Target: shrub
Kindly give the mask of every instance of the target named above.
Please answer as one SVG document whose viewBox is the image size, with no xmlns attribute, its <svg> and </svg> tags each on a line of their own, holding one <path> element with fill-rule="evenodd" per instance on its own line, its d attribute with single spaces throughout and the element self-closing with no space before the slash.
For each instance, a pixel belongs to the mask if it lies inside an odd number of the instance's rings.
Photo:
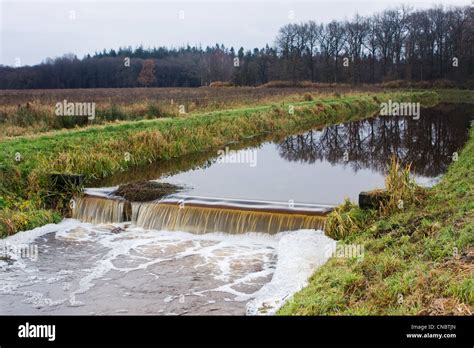
<svg viewBox="0 0 474 348">
<path fill-rule="evenodd" d="M 379 210 L 382 215 L 388 215 L 401 209 L 415 201 L 415 195 L 416 185 L 410 176 L 410 169 L 411 165 L 409 164 L 402 168 L 400 161 L 395 157 L 392 156 L 388 174 L 385 180 L 386 191 L 388 195 L 388 198 L 386 202 L 382 202 Z"/>
<path fill-rule="evenodd" d="M 407 81 L 403 80 L 394 80 L 390 81 L 386 81 L 381 84 L 382 87 L 389 88 L 403 88 L 408 87 L 409 83 Z"/>
<path fill-rule="evenodd" d="M 439 79 L 441 80 L 437 80 L 433 81 L 433 84 L 432 84 L 434 88 L 441 88 L 439 89 L 448 88 L 455 88 L 456 86 L 456 85 L 453 81 L 445 79 Z"/>
<path fill-rule="evenodd" d="M 215 81 L 210 83 L 209 87 L 217 88 L 228 87 L 233 87 L 233 84 L 229 82 L 217 81 Z"/>
<path fill-rule="evenodd" d="M 150 118 L 155 118 L 168 117 L 171 115 L 164 109 L 165 108 L 157 103 L 150 102 L 147 106 L 148 108 L 147 112 L 147 116 Z"/>
<path fill-rule="evenodd" d="M 386 81 L 380 84 L 382 87 L 389 88 L 421 88 L 419 89 L 429 88 L 444 89 L 455 88 L 457 87 L 456 83 L 450 80 L 444 79 L 439 79 L 432 81 L 418 81 L 400 80 L 396 80 Z"/>
<path fill-rule="evenodd" d="M 364 231 L 364 226 L 367 226 L 372 218 L 386 216 L 390 215 L 415 202 L 416 198 L 416 185 L 410 176 L 410 165 L 402 167 L 397 158 L 392 157 L 388 173 L 385 182 L 385 186 L 386 199 L 380 201 L 380 205 L 378 210 L 364 210 L 353 204 L 348 200 L 334 209 L 327 217 L 325 228 L 325 234 L 334 239 L 343 239 L 355 233 Z"/>
<path fill-rule="evenodd" d="M 103 113 L 105 114 L 101 115 L 105 120 L 110 121 L 120 120 L 124 120 L 128 117 L 124 114 L 119 106 L 115 104 L 113 104 Z"/>
<path fill-rule="evenodd" d="M 325 234 L 330 237 L 337 240 L 343 239 L 361 230 L 370 216 L 371 212 L 362 210 L 357 206 L 353 204 L 347 199 L 345 202 L 334 209 L 327 217 L 325 225 Z"/>
<path fill-rule="evenodd" d="M 295 83 L 294 83 L 291 81 L 273 80 L 259 86 L 259 87 L 264 88 L 282 88 L 295 87 Z"/>
</svg>

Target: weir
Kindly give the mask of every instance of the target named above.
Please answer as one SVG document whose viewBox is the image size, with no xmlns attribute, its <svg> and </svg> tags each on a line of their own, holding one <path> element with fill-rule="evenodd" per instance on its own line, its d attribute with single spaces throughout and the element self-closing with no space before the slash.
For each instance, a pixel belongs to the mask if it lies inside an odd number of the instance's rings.
<svg viewBox="0 0 474 348">
<path fill-rule="evenodd" d="M 72 217 L 84 222 L 95 223 L 118 223 L 127 221 L 127 211 L 126 206 L 131 203 L 121 199 L 109 199 L 104 197 L 85 195 L 85 196 L 75 199 L 75 203 L 72 210 Z"/>
<path fill-rule="evenodd" d="M 289 231 L 303 229 L 324 229 L 325 216 L 333 207 L 325 205 L 301 204 L 282 202 L 221 199 L 205 197 L 190 197 L 172 196 L 158 201 L 142 203 L 138 202 L 129 202 L 120 198 L 85 195 L 77 200 L 76 205 L 73 209 L 73 217 L 85 222 L 98 223 L 112 223 L 130 221 L 135 225 L 147 229 L 178 231 L 184 231 L 199 234 L 215 232 L 238 234 L 249 232 L 259 232 L 272 234 L 284 231 Z"/>
</svg>

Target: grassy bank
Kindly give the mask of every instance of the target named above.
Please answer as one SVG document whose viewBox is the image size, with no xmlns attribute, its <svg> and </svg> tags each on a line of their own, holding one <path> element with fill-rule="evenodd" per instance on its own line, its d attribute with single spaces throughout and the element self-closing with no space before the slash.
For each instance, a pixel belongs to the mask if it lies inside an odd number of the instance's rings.
<svg viewBox="0 0 474 348">
<path fill-rule="evenodd" d="M 55 221 L 59 216 L 52 211 L 67 213 L 67 203 L 76 188 L 64 191 L 56 191 L 49 180 L 49 173 L 64 173 L 83 174 L 87 182 L 94 179 L 106 177 L 129 168 L 160 160 L 179 157 L 187 154 L 218 149 L 226 144 L 266 133 L 289 133 L 311 127 L 337 123 L 370 116 L 379 110 L 381 101 L 419 101 L 424 105 L 433 105 L 439 100 L 435 92 L 395 92 L 365 95 L 333 96 L 310 101 L 245 108 L 191 115 L 170 119 L 146 120 L 60 131 L 44 135 L 28 136 L 2 141 L 0 145 L 0 208 L 0 235 L 4 236 L 50 221 Z M 290 106 L 294 108 L 294 113 L 290 114 Z M 39 213 L 44 219 L 37 219 Z"/>
<path fill-rule="evenodd" d="M 413 315 L 417 314 L 432 315 L 472 315 L 474 311 L 473 245 L 474 239 L 474 176 L 472 172 L 474 165 L 474 127 L 470 128 L 470 139 L 460 154 L 458 161 L 453 161 L 447 173 L 437 185 L 429 189 L 417 188 L 406 176 L 406 170 L 393 168 L 387 179 L 387 190 L 391 199 L 380 210 L 363 210 L 347 202 L 331 214 L 326 233 L 335 238 L 343 245 L 362 245 L 364 252 L 361 258 L 333 257 L 312 276 L 308 286 L 294 296 L 278 313 L 285 315 Z M 401 200 L 405 203 L 401 207 L 395 203 Z"/>
</svg>

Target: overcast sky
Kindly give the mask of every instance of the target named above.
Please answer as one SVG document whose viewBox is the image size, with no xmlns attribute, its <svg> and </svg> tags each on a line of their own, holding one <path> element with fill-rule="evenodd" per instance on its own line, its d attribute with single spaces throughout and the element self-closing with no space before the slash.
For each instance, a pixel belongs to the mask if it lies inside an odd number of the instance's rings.
<svg viewBox="0 0 474 348">
<path fill-rule="evenodd" d="M 267 43 L 273 45 L 276 34 L 281 26 L 290 22 L 299 22 L 311 19 L 319 22 L 326 23 L 333 19 L 349 19 L 355 14 L 368 15 L 404 3 L 416 8 L 429 8 L 435 5 L 469 5 L 472 0 L 450 0 L 446 1 L 416 0 L 399 1 L 395 0 L 361 1 L 334 0 L 292 1 L 287 0 L 275 1 L 188 1 L 184 2 L 172 1 L 110 1 L 106 0 L 84 1 L 10 1 L 0 0 L 0 65 L 14 65 L 16 61 L 23 65 L 31 65 L 40 63 L 47 57 L 56 57 L 68 53 L 73 53 L 82 58 L 85 54 L 122 46 L 137 46 L 141 44 L 145 47 L 160 46 L 176 47 L 188 44 L 205 46 L 223 42 L 226 47 L 245 48 L 263 47 Z M 295 19 L 290 20 L 291 13 Z"/>
</svg>

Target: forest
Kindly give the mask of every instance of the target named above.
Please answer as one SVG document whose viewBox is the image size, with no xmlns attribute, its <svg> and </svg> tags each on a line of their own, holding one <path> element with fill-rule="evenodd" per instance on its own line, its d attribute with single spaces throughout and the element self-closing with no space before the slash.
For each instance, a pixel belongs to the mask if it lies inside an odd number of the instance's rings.
<svg viewBox="0 0 474 348">
<path fill-rule="evenodd" d="M 55 58 L 46 58 L 41 64 L 21 67 L 0 66 L 0 89 L 37 89 L 159 87 L 238 86 L 257 86 L 273 81 L 287 81 L 294 85 L 300 81 L 328 83 L 345 83 L 355 85 L 387 82 L 400 80 L 417 81 L 450 80 L 456 85 L 472 85 L 474 69 L 473 51 L 474 25 L 473 10 L 469 7 L 436 7 L 426 10 L 414 10 L 403 5 L 368 17 L 357 15 L 350 20 L 319 23 L 313 21 L 287 24 L 280 28 L 273 42 L 264 47 L 247 50 L 243 48 L 225 47 L 222 43 L 211 46 L 189 46 L 177 48 L 155 47 L 124 47 L 88 54 L 82 59 L 71 53 Z"/>
</svg>

